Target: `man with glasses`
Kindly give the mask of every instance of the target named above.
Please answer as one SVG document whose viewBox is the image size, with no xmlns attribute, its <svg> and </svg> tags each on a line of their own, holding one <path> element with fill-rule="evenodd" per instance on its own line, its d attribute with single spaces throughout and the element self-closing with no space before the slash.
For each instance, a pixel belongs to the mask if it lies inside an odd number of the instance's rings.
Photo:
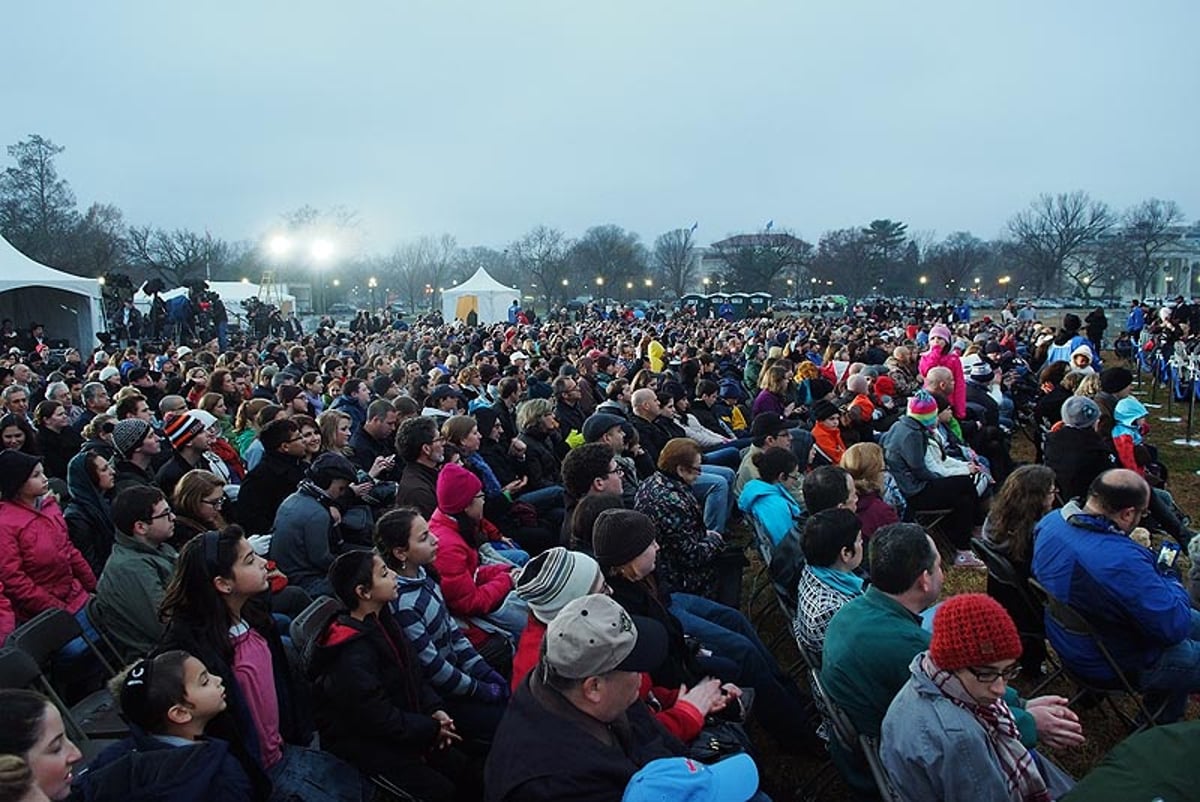
<svg viewBox="0 0 1200 802">
<path fill-rule="evenodd" d="M 444 459 L 444 438 L 439 434 L 437 425 L 432 418 L 420 416 L 404 421 L 399 430 L 396 441 L 405 465 L 400 477 L 396 500 L 397 504 L 415 507 L 427 520 L 437 507 L 436 487 L 438 472 Z"/>
<path fill-rule="evenodd" d="M 871 586 L 863 594 L 842 606 L 827 626 L 822 656 L 821 682 L 831 702 L 844 710 L 858 733 L 879 738 L 883 719 L 892 700 L 911 676 L 910 665 L 914 656 L 930 647 L 930 633 L 922 628 L 921 614 L 938 600 L 945 580 L 938 547 L 919 525 L 901 522 L 877 529 L 869 544 Z M 1077 720 L 1062 697 L 1046 696 L 1024 702 L 1024 708 L 1012 710 L 1025 747 L 1031 747 L 1040 739 L 1053 747 L 1072 746 L 1084 740 Z M 831 757 L 853 792 L 871 799 L 877 792 L 869 769 L 861 755 L 847 753 L 835 738 L 831 743 Z"/>
<path fill-rule="evenodd" d="M 287 419 L 278 419 L 265 425 L 258 436 L 265 450 L 261 461 L 247 473 L 240 486 L 239 499 L 251 501 L 239 505 L 239 522 L 248 534 L 265 534 L 270 532 L 276 511 L 285 498 L 294 491 L 304 477 L 306 446 L 295 423 Z"/>
<path fill-rule="evenodd" d="M 1072 502 L 1045 515 L 1035 528 L 1032 573 L 1053 597 L 1077 610 L 1093 624 L 1107 650 L 1145 696 L 1149 709 L 1166 704 L 1158 723 L 1171 723 L 1182 718 L 1189 694 L 1200 691 L 1200 612 L 1195 611 L 1174 567 L 1174 554 L 1167 549 L 1154 553 L 1127 536 L 1139 524 L 1151 501 L 1151 489 L 1144 479 L 1130 470 L 1114 469 L 1102 473 L 1091 483 L 1084 505 Z M 1066 666 L 1083 677 L 1101 683 L 1117 680 L 1091 637 L 1072 635 L 1048 618 L 1046 628 L 1049 641 Z"/>
<path fill-rule="evenodd" d="M 98 580 L 95 601 L 95 610 L 99 625 L 111 638 L 126 663 L 147 654 L 159 640 L 163 629 L 158 610 L 178 557 L 177 552 L 167 543 L 174 533 L 175 517 L 162 492 L 152 486 L 134 486 L 118 493 L 112 504 L 111 512 L 116 531 L 113 549 Z"/>
</svg>

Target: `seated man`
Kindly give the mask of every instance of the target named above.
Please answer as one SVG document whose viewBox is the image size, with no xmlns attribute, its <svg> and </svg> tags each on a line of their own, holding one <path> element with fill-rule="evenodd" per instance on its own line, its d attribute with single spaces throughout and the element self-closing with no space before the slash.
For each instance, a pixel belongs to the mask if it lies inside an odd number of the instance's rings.
<svg viewBox="0 0 1200 802">
<path fill-rule="evenodd" d="M 939 598 L 944 579 L 940 555 L 932 539 L 916 524 L 899 523 L 878 529 L 869 544 L 872 584 L 863 595 L 848 602 L 835 614 L 826 631 L 820 679 L 831 702 L 844 710 L 858 733 L 879 738 L 882 721 L 893 698 L 911 676 L 909 665 L 916 654 L 929 648 L 930 634 L 922 628 L 920 614 Z M 1028 749 L 1040 739 L 1057 748 L 1083 742 L 1079 722 L 1061 697 L 1046 696 L 1027 701 L 1024 709 L 1012 710 L 1022 742 Z M 831 757 L 855 795 L 874 799 L 877 791 L 865 761 L 859 754 L 847 754 L 836 740 L 831 745 Z"/>
<path fill-rule="evenodd" d="M 638 698 L 642 672 L 655 671 L 667 656 L 667 634 L 661 624 L 649 619 L 633 620 L 616 601 L 601 593 L 569 601 L 548 626 L 540 663 L 519 686 L 500 725 L 485 767 L 485 799 L 489 802 L 558 802 L 569 799 L 585 802 L 619 802 L 628 783 L 641 766 L 654 759 L 682 754 L 683 745 L 661 729 Z"/>
<path fill-rule="evenodd" d="M 1182 718 L 1188 694 L 1200 691 L 1200 613 L 1191 609 L 1188 594 L 1171 568 L 1158 565 L 1153 552 L 1128 537 L 1150 505 L 1150 486 L 1132 470 L 1114 469 L 1100 474 L 1089 488 L 1083 508 L 1073 503 L 1045 515 L 1035 529 L 1033 575 L 1051 595 L 1079 611 L 1092 623 L 1113 658 L 1147 696 L 1147 704 L 1153 709 L 1165 696 L 1168 702 L 1159 721 L 1172 722 Z M 1101 683 L 1116 681 L 1113 673 L 1090 637 L 1072 636 L 1047 617 L 1047 637 L 1065 664 L 1084 678 Z"/>
<path fill-rule="evenodd" d="M 881 726 L 880 757 L 901 799 L 910 802 L 970 800 L 974 802 L 1059 799 L 1074 782 L 1053 764 L 1041 760 L 1021 742 L 1012 709 L 1020 700 L 1008 682 L 1020 672 L 1021 639 L 1011 618 L 1000 604 L 986 595 L 966 593 L 951 597 L 937 609 L 930 648 L 914 657 L 910 666 L 911 677 L 891 703 Z"/>
</svg>

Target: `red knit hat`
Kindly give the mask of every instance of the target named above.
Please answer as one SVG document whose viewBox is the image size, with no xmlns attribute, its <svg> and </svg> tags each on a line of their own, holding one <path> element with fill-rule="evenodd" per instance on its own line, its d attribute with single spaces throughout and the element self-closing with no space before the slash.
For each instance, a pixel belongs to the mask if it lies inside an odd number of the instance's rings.
<svg viewBox="0 0 1200 802">
<path fill-rule="evenodd" d="M 933 661 L 939 668 L 949 671 L 970 667 L 975 667 L 1018 658 L 1022 652 L 1022 644 L 1016 627 L 1007 611 L 995 600 L 984 594 L 971 593 L 956 595 L 942 603 L 934 616 L 933 633 L 929 653 Z"/>
<path fill-rule="evenodd" d="M 447 463 L 439 471 L 436 488 L 438 509 L 450 516 L 463 512 L 471 503 L 482 488 L 482 482 L 470 471 L 455 463 Z"/>
</svg>

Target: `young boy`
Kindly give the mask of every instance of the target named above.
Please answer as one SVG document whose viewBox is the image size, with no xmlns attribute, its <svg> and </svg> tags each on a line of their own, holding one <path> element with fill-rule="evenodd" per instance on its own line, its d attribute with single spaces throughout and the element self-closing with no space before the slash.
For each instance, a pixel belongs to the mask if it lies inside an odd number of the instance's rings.
<svg viewBox="0 0 1200 802">
<path fill-rule="evenodd" d="M 266 777 L 256 770 L 253 784 L 244 766 L 254 766 L 253 761 L 236 759 L 227 742 L 203 736 L 208 722 L 227 707 L 222 679 L 209 673 L 202 661 L 179 649 L 137 661 L 113 679 L 110 688 L 124 716 L 132 726 L 132 735 L 102 752 L 77 783 L 85 801 L 129 798 L 237 802 L 267 799 L 270 787 Z"/>
</svg>

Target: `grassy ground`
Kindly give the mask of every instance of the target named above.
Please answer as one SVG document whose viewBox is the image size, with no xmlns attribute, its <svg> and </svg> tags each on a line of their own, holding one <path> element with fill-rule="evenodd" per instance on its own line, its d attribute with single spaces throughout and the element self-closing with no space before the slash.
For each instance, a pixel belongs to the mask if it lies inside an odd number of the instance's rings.
<svg viewBox="0 0 1200 802">
<path fill-rule="evenodd" d="M 1161 460 L 1170 470 L 1169 487 L 1180 507 L 1200 523 L 1200 447 L 1173 444 L 1174 440 L 1184 438 L 1187 415 L 1186 405 L 1172 404 L 1172 416 L 1184 418 L 1178 422 L 1162 422 L 1161 418 L 1167 416 L 1166 392 L 1162 387 L 1153 393 L 1148 376 L 1139 385 L 1135 385 L 1135 393 L 1145 404 L 1158 403 L 1162 407 L 1150 409 L 1152 429 L 1148 441 L 1159 448 Z M 785 755 L 780 753 L 770 738 L 753 727 L 764 790 L 779 802 L 803 799 L 798 790 L 823 766 L 824 760 L 818 757 Z M 1048 754 L 1076 778 L 1082 776 L 1126 735 L 1125 727 L 1105 706 L 1078 710 L 1088 741 L 1082 748 L 1066 751 L 1049 750 Z M 793 666 L 800 658 L 790 634 L 790 624 L 773 608 L 758 620 L 760 632 L 768 643 L 777 636 L 776 656 L 781 666 Z M 986 574 L 973 570 L 950 568 L 947 573 L 943 597 L 965 592 L 985 592 Z M 822 801 L 837 802 L 851 799 L 836 773 L 831 770 L 825 774 L 828 781 L 822 793 L 814 798 Z M 1018 438 L 1013 448 L 1018 461 L 1033 460 L 1032 444 L 1026 439 Z M 1059 680 L 1042 692 L 1071 696 L 1074 690 L 1066 680 Z M 752 575 L 760 567 L 755 556 L 746 575 L 745 586 L 749 592 Z M 1200 407 L 1198 403 L 1193 437 L 1200 442 Z M 1029 691 L 1033 684 L 1018 677 L 1014 684 L 1022 692 Z M 1200 718 L 1200 706 L 1193 702 L 1188 712 L 1188 719 Z M 1116 364 L 1110 353 L 1107 365 Z M 741 536 L 749 540 L 749 532 L 739 532 Z"/>
</svg>

